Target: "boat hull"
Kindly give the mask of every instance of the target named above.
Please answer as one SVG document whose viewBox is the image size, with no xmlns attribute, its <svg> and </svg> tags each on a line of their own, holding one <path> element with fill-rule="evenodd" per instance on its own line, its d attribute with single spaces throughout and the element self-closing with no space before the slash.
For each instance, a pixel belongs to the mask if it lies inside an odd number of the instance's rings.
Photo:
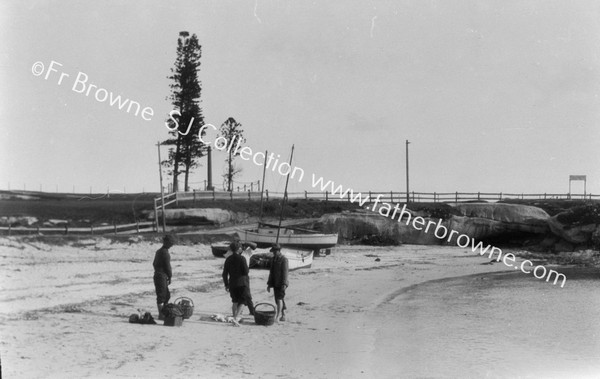
<svg viewBox="0 0 600 379">
<path fill-rule="evenodd" d="M 333 247 L 337 245 L 338 235 L 336 234 L 322 234 L 318 233 L 312 234 L 304 234 L 280 233 L 278 241 L 279 244 L 284 247 L 299 248 L 310 250 L 315 250 Z M 246 242 L 253 242 L 257 244 L 259 248 L 264 248 L 272 246 L 277 240 L 277 234 L 275 233 L 260 232 L 245 230 L 238 230 L 237 233 L 239 240 Z"/>
<path fill-rule="evenodd" d="M 281 251 L 283 256 L 287 257 L 288 263 L 288 271 L 292 271 L 304 268 L 310 268 L 312 264 L 314 256 L 314 251 L 311 250 L 287 248 L 283 247 Z M 242 254 L 247 261 L 249 267 L 253 269 L 270 269 L 271 264 L 273 257 L 273 253 L 269 252 L 253 252 L 248 250 L 242 253 Z"/>
</svg>

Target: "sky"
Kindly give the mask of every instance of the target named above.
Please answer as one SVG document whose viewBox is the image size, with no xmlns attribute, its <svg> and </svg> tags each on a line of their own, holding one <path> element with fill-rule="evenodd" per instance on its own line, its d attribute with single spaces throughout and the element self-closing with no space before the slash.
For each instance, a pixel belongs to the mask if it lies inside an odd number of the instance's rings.
<svg viewBox="0 0 600 379">
<path fill-rule="evenodd" d="M 290 180 L 289 192 L 312 190 L 312 174 L 359 191 L 404 191 L 406 187 L 406 139 L 409 143 L 410 191 L 427 192 L 567 193 L 570 175 L 587 175 L 587 193 L 600 193 L 600 1 L 547 1 L 442 0 L 436 1 L 221 1 L 10 1 L 0 4 L 0 76 L 0 188 L 70 192 L 159 191 L 159 169 L 156 143 L 169 137 L 164 122 L 172 109 L 168 76 L 175 60 L 179 31 L 197 35 L 203 50 L 199 75 L 202 87 L 201 104 L 205 122 L 218 127 L 231 116 L 243 125 L 248 147 L 254 152 L 269 150 L 286 161 L 294 144 L 293 165 L 305 171 L 303 180 Z M 262 166 L 238 158 L 240 185 L 262 179 Z M 99 100 L 111 94 L 138 102 L 146 117 Z M 192 188 L 202 189 L 207 176 L 206 158 L 201 158 L 201 166 L 191 174 Z M 286 178 L 276 172 L 267 172 L 266 189 L 282 192 Z M 213 159 L 214 183 L 221 186 L 225 152 L 215 152 Z M 572 182 L 572 193 L 583 193 L 583 182 Z"/>
</svg>

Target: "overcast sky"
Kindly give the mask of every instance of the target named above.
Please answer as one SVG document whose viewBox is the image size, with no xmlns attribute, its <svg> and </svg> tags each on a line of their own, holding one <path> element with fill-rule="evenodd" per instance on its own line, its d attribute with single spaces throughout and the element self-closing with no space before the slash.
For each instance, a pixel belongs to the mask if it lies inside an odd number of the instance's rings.
<svg viewBox="0 0 600 379">
<path fill-rule="evenodd" d="M 410 190 L 426 192 L 480 191 L 484 192 L 567 193 L 570 175 L 588 175 L 588 192 L 600 194 L 600 1 L 474 1 L 452 0 L 428 1 L 143 1 L 40 1 L 4 1 L 0 4 L 2 99 L 0 111 L 0 188 L 58 191 L 101 192 L 108 190 L 159 191 L 156 142 L 167 137 L 164 121 L 170 111 L 168 74 L 175 61 L 178 33 L 184 30 L 197 35 L 202 46 L 201 71 L 204 122 L 219 126 L 230 116 L 242 123 L 249 147 L 254 151 L 268 150 L 287 158 L 292 144 L 296 146 L 294 164 L 307 173 L 303 181 L 290 181 L 290 191 L 310 190 L 312 173 L 359 191 L 405 190 L 405 140 L 410 140 Z M 87 96 L 72 89 L 79 72 L 87 76 L 86 88 L 91 84 L 153 109 L 149 121 L 95 99 L 95 88 Z M 237 159 L 244 171 L 240 183 L 261 179 L 262 167 Z M 225 154 L 217 153 L 212 161 L 216 184 L 221 184 Z M 276 173 L 267 177 L 267 189 L 283 192 L 284 178 Z M 190 178 L 195 188 L 203 187 L 206 159 Z M 32 74 L 36 61 L 45 64 L 42 76 Z M 62 64 L 46 78 L 51 61 Z M 583 192 L 583 183 L 573 183 L 573 192 Z"/>
</svg>

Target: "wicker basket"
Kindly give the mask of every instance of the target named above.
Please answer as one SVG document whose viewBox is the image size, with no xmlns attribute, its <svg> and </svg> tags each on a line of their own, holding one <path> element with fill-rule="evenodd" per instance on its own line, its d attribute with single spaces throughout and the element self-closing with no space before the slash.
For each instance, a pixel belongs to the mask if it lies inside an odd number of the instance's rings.
<svg viewBox="0 0 600 379">
<path fill-rule="evenodd" d="M 194 304 L 192 300 L 190 298 L 186 297 L 178 297 L 173 303 L 179 305 L 183 312 L 183 319 L 189 319 L 193 314 L 194 308 Z"/>
<path fill-rule="evenodd" d="M 254 315 L 255 323 L 259 325 L 269 326 L 274 324 L 275 318 L 276 310 L 275 306 L 269 303 L 260 303 L 255 305 Z M 257 310 L 258 306 L 270 306 L 274 310 L 265 311 Z"/>
</svg>

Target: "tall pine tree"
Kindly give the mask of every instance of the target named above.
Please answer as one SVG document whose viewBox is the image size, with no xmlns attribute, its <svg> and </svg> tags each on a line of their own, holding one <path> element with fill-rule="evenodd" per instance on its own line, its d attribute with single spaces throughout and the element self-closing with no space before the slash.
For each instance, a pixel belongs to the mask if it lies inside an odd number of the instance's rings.
<svg viewBox="0 0 600 379">
<path fill-rule="evenodd" d="M 170 137 L 161 144 L 170 146 L 168 157 L 162 164 L 170 169 L 173 177 L 173 192 L 178 191 L 178 180 L 181 173 L 185 174 L 184 185 L 185 192 L 189 190 L 189 178 L 190 170 L 198 166 L 198 159 L 203 156 L 206 148 L 199 138 L 199 131 L 204 124 L 202 110 L 200 106 L 201 84 L 198 78 L 198 73 L 200 65 L 201 49 L 197 36 L 194 34 L 190 37 L 188 32 L 182 31 L 179 35 L 177 49 L 177 57 L 175 63 L 175 67 L 171 69 L 171 74 L 168 78 L 174 82 L 170 85 L 171 91 L 169 99 L 177 112 L 174 116 L 175 122 L 171 119 L 168 120 L 170 131 Z"/>
</svg>

